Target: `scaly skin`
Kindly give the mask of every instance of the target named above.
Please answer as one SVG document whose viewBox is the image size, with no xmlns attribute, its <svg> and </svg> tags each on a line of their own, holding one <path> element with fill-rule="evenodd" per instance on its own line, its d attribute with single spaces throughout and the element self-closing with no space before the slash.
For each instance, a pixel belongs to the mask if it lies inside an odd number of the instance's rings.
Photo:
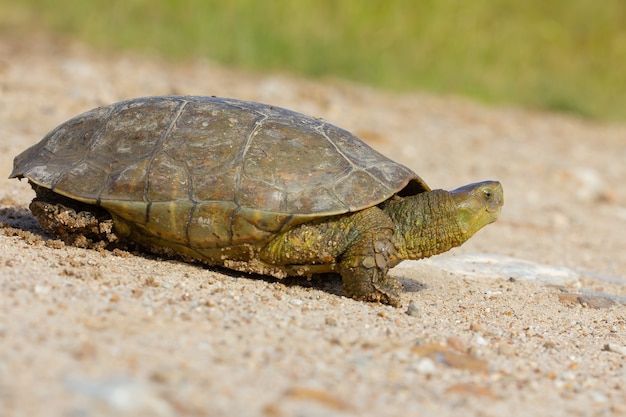
<svg viewBox="0 0 626 417">
<path fill-rule="evenodd" d="M 452 191 L 437 190 L 408 197 L 395 197 L 379 206 L 302 225 L 280 234 L 266 245 L 259 254 L 261 260 L 268 264 L 284 267 L 289 270 L 306 270 L 307 266 L 315 266 L 316 271 L 335 271 L 341 274 L 344 284 L 344 291 L 353 298 L 370 301 L 378 301 L 396 306 L 400 305 L 401 284 L 395 279 L 387 275 L 388 269 L 407 259 L 420 259 L 444 252 L 463 243 L 484 226 L 498 219 L 503 201 L 503 191 L 501 185 L 493 180 L 480 183 L 471 184 Z"/>
</svg>

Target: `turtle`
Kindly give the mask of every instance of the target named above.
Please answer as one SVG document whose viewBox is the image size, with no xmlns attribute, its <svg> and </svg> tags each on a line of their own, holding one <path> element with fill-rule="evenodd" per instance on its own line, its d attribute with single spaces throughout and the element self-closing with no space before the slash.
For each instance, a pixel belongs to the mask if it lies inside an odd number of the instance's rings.
<svg viewBox="0 0 626 417">
<path fill-rule="evenodd" d="M 387 272 L 403 260 L 430 257 L 460 245 L 484 226 L 498 219 L 504 201 L 501 183 L 491 180 L 468 184 L 452 191 L 432 190 L 414 171 L 374 150 L 355 135 L 324 120 L 268 104 L 211 96 L 155 96 L 131 99 L 96 108 L 70 119 L 49 132 L 42 140 L 15 157 L 11 178 L 27 178 L 37 194 L 29 206 L 45 231 L 64 237 L 80 235 L 92 240 L 133 242 L 150 250 L 170 252 L 214 266 L 277 277 L 340 274 L 344 293 L 355 299 L 401 306 L 402 285 Z"/>
</svg>

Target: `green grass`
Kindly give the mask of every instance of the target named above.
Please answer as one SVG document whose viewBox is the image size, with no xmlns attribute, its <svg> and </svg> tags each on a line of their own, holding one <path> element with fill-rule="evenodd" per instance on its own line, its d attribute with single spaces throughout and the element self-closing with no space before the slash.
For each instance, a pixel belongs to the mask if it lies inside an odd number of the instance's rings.
<svg viewBox="0 0 626 417">
<path fill-rule="evenodd" d="M 396 91 L 425 91 L 466 95 L 488 102 L 567 112 L 601 120 L 626 121 L 626 2 L 622 0 L 527 0 L 521 1 L 499 0 L 170 0 L 0 0 L 0 31 L 26 33 L 34 29 L 44 29 L 80 39 L 106 50 L 123 49 L 154 53 L 173 60 L 206 57 L 227 64 L 262 71 L 288 71 L 312 77 L 340 77 Z"/>
</svg>

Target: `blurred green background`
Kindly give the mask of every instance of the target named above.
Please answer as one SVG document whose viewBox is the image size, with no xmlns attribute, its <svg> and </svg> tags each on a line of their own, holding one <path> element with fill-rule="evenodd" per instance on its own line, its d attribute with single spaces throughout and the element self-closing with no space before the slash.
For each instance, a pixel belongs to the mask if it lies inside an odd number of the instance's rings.
<svg viewBox="0 0 626 417">
<path fill-rule="evenodd" d="M 0 32 L 24 36 L 33 31 L 50 31 L 82 40 L 104 50 L 134 50 L 176 60 L 204 57 L 229 65 L 266 72 L 278 70 L 313 77 L 337 77 L 401 92 L 422 91 L 469 96 L 490 103 L 503 103 L 538 109 L 567 112 L 599 120 L 626 121 L 626 0 L 472 0 L 145 0 L 0 0 Z"/>
</svg>

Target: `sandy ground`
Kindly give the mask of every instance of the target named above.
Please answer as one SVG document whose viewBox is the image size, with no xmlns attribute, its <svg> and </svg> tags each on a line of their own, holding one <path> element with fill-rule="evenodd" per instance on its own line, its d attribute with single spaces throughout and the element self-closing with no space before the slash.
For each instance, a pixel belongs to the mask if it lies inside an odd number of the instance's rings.
<svg viewBox="0 0 626 417">
<path fill-rule="evenodd" d="M 394 95 L 333 80 L 315 82 L 282 75 L 249 74 L 199 61 L 176 65 L 138 56 L 100 54 L 86 48 L 37 38 L 29 41 L 0 38 L 0 223 L 0 413 L 4 416 L 333 416 L 352 415 L 375 416 L 601 416 L 626 415 L 626 126 L 600 125 L 567 117 L 483 106 L 464 100 L 417 94 Z M 8 179 L 13 157 L 62 121 L 96 106 L 137 96 L 164 94 L 218 95 L 267 102 L 323 118 L 356 133 L 380 151 L 416 170 L 433 188 L 449 188 L 484 179 L 500 179 L 506 192 L 502 219 L 482 231 L 462 247 L 428 261 L 403 263 L 391 272 L 404 283 L 403 308 L 359 302 L 341 296 L 339 281 L 277 280 L 247 276 L 138 253 L 97 251 L 67 247 L 41 231 L 26 207 L 33 195 L 27 183 Z"/>
</svg>

